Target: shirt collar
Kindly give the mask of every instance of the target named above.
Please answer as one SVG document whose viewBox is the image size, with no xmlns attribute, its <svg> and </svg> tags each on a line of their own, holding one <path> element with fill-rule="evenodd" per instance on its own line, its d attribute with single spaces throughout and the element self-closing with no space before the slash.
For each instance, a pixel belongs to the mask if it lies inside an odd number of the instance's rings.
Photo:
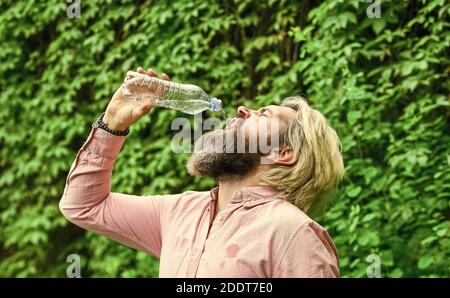
<svg viewBox="0 0 450 298">
<path fill-rule="evenodd" d="M 280 192 L 274 188 L 269 186 L 264 186 L 260 185 L 260 186 L 245 187 L 241 188 L 235 192 L 231 200 L 231 203 L 251 202 L 272 200 L 277 198 Z M 211 201 L 215 201 L 218 199 L 218 195 L 219 187 L 216 187 L 210 190 Z"/>
</svg>

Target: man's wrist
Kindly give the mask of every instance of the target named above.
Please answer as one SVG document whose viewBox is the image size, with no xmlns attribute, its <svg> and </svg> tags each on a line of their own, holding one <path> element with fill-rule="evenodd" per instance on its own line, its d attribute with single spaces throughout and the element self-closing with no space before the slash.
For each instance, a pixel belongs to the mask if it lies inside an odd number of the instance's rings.
<svg viewBox="0 0 450 298">
<path fill-rule="evenodd" d="M 120 131 L 124 131 L 128 129 L 129 127 L 129 126 L 118 123 L 112 120 L 112 118 L 106 111 L 105 113 L 102 120 L 110 129 Z"/>
<path fill-rule="evenodd" d="M 123 127 L 119 125 L 116 125 L 108 123 L 109 119 L 104 120 L 105 116 L 105 112 L 104 111 L 92 125 L 93 128 L 99 128 L 117 136 L 125 136 L 129 134 L 130 130 L 128 127 Z"/>
</svg>

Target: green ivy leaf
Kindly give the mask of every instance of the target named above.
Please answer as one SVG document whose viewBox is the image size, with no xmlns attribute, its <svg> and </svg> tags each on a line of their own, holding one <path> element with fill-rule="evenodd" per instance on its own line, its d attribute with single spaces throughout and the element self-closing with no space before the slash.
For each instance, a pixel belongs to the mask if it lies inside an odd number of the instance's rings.
<svg viewBox="0 0 450 298">
<path fill-rule="evenodd" d="M 350 198 L 354 198 L 358 196 L 361 192 L 362 188 L 359 186 L 355 186 L 347 190 L 347 194 Z"/>
</svg>

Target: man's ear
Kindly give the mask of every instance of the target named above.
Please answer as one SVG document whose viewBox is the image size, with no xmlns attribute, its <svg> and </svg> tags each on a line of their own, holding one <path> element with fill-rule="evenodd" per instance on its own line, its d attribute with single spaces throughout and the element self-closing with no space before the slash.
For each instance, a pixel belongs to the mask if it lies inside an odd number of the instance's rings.
<svg viewBox="0 0 450 298">
<path fill-rule="evenodd" d="M 289 166 L 293 164 L 297 161 L 297 159 L 294 153 L 290 147 L 286 145 L 282 145 L 277 149 L 275 149 L 271 151 L 269 155 L 265 156 L 268 160 L 272 161 L 273 164 L 277 164 L 287 166 Z"/>
</svg>

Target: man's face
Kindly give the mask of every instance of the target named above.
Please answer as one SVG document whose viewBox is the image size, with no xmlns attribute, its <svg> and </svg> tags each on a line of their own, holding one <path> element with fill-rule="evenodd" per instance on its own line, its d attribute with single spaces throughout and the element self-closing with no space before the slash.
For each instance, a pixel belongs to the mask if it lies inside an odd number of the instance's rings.
<svg viewBox="0 0 450 298">
<path fill-rule="evenodd" d="M 237 113 L 235 117 L 228 119 L 225 130 L 217 130 L 206 133 L 197 140 L 194 151 L 189 160 L 187 165 L 188 171 L 191 175 L 198 176 L 210 176 L 217 179 L 238 178 L 244 177 L 261 163 L 261 158 L 266 155 L 273 149 L 278 147 L 279 133 L 285 129 L 290 121 L 296 118 L 297 112 L 290 108 L 272 105 L 255 110 L 249 109 L 242 106 L 237 109 Z"/>
<path fill-rule="evenodd" d="M 289 122 L 295 119 L 297 115 L 297 112 L 291 108 L 274 105 L 268 105 L 270 106 L 263 107 L 257 110 L 253 110 L 242 106 L 237 109 L 237 115 L 227 121 L 227 129 L 232 129 L 236 126 L 240 133 L 244 134 L 249 140 L 263 138 L 271 133 L 278 134 L 285 129 Z"/>
</svg>

